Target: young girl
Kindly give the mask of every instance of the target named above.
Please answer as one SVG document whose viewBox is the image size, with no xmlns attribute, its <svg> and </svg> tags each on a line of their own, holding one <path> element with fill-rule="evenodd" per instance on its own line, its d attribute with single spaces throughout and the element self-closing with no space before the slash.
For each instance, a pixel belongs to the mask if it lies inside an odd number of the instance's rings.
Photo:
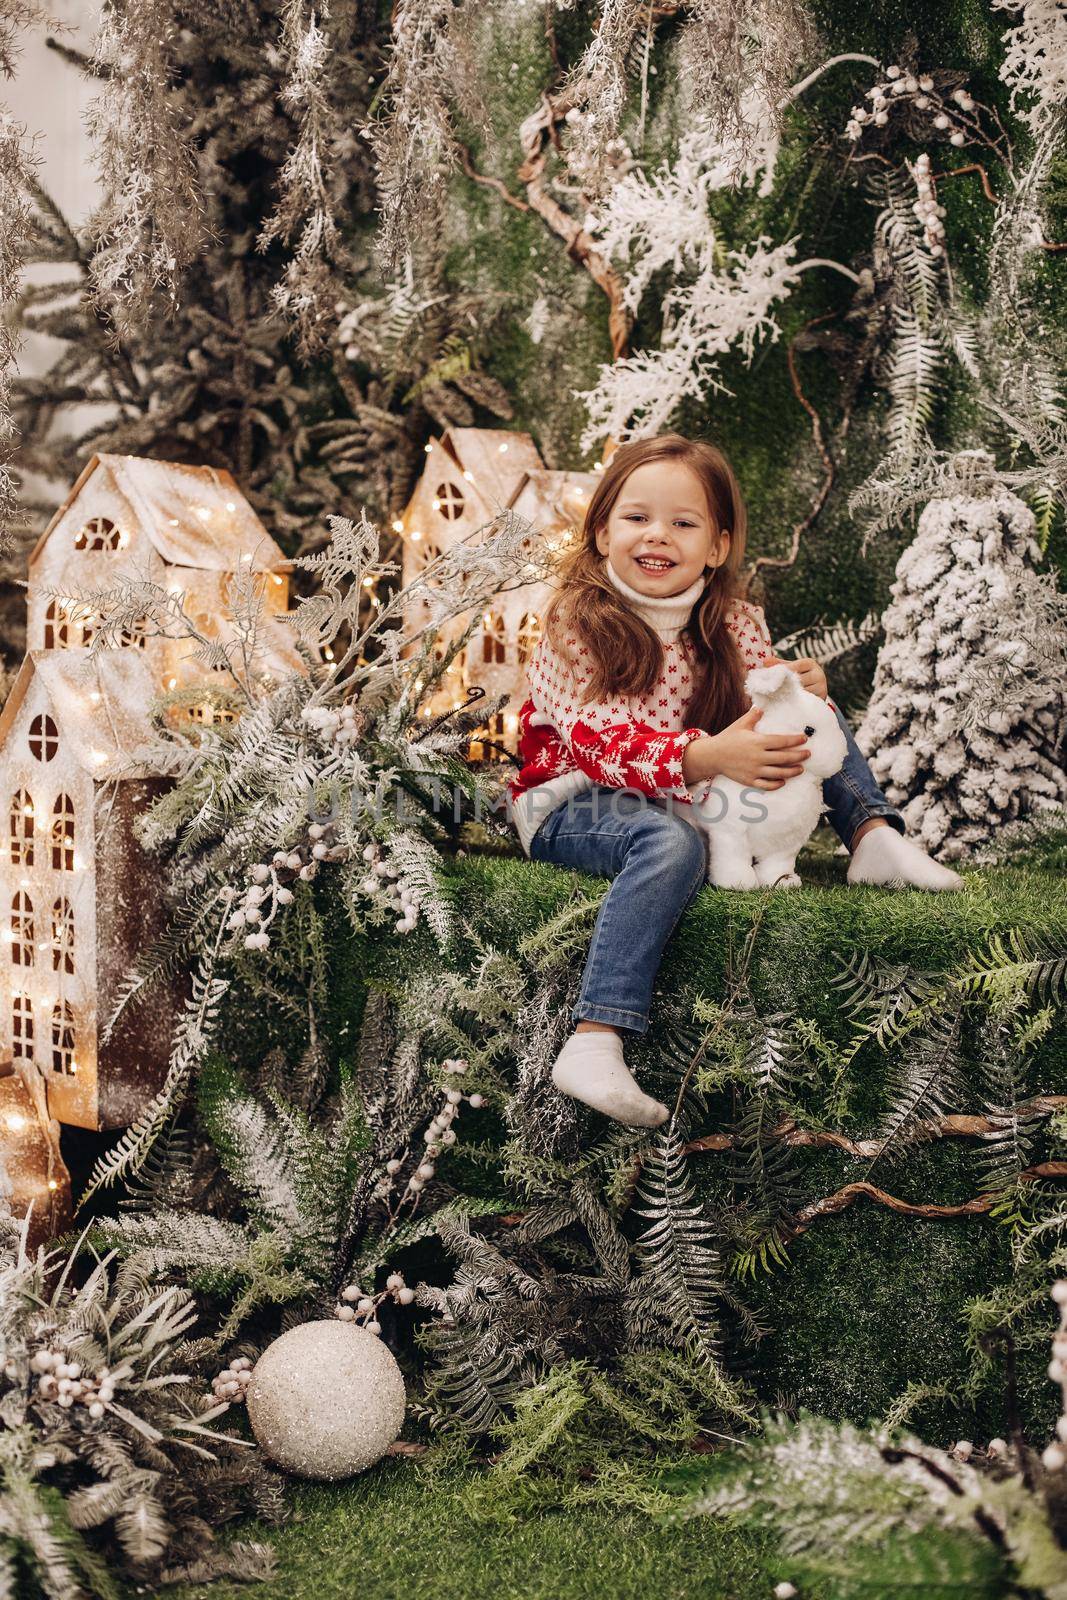
<svg viewBox="0 0 1067 1600">
<path fill-rule="evenodd" d="M 624 1062 L 621 1032 L 646 1033 L 655 974 L 672 931 L 706 879 L 705 837 L 685 815 L 693 788 L 720 774 L 754 789 L 774 789 L 804 769 L 806 736 L 760 734 L 758 708 L 749 709 L 743 683 L 747 669 L 776 661 L 763 612 L 735 594 L 745 546 L 746 512 L 733 471 L 721 450 L 669 434 L 619 447 L 590 499 L 578 545 L 562 565 L 560 586 L 544 617 L 542 638 L 528 666 L 529 696 L 519 711 L 521 770 L 508 786 L 508 810 L 529 858 L 614 878 L 598 914 L 573 1019 L 577 1026 L 552 1067 L 555 1087 L 629 1126 L 656 1126 L 668 1117 L 667 1108 L 642 1092 Z M 849 884 L 900 884 L 935 890 L 960 888 L 962 880 L 904 837 L 904 820 L 883 795 L 836 706 L 849 746 L 844 768 L 822 785 L 830 821 L 850 851 Z M 825 675 L 813 660 L 788 662 L 808 690 L 828 699 Z"/>
</svg>

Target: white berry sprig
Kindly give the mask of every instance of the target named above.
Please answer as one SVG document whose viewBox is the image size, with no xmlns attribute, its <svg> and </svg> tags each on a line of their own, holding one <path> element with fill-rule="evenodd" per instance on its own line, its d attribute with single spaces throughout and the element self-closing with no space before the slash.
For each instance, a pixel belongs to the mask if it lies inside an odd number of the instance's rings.
<svg viewBox="0 0 1067 1600">
<path fill-rule="evenodd" d="M 418 923 L 422 898 L 422 892 L 387 855 L 380 844 L 368 843 L 363 849 L 362 854 L 368 870 L 359 887 L 369 900 L 401 914 L 395 926 L 397 932 L 404 934 L 410 933 Z"/>
<path fill-rule="evenodd" d="M 250 869 L 250 882 L 241 894 L 231 886 L 222 891 L 224 899 L 237 902 L 227 921 L 226 927 L 236 936 L 244 933 L 243 943 L 246 948 L 262 950 L 268 948 L 270 941 L 269 929 L 279 914 L 294 898 L 293 884 L 299 881 L 308 881 L 315 877 L 321 863 L 345 860 L 349 854 L 348 847 L 337 840 L 333 823 L 313 823 L 308 824 L 305 837 L 288 848 L 275 850 L 269 862 L 257 862 Z"/>
<path fill-rule="evenodd" d="M 354 1321 L 372 1334 L 378 1335 L 382 1332 L 377 1310 L 385 1300 L 392 1299 L 396 1304 L 406 1306 L 415 1301 L 415 1291 L 406 1285 L 403 1275 L 395 1270 L 388 1276 L 384 1289 L 376 1293 L 367 1294 L 357 1282 L 350 1283 L 342 1289 L 340 1299 L 335 1308 L 335 1316 L 344 1321 Z"/>
<path fill-rule="evenodd" d="M 957 86 L 944 97 L 936 88 L 934 79 L 928 74 L 918 75 L 904 69 L 898 64 L 890 64 L 885 70 L 885 80 L 877 83 L 865 92 L 871 106 L 853 105 L 843 137 L 854 143 L 859 142 L 866 128 L 887 126 L 896 106 L 907 105 L 920 112 L 929 113 L 930 126 L 939 133 L 947 133 L 949 144 L 960 147 L 969 142 L 990 142 L 983 133 L 976 115 L 977 103 L 965 87 Z"/>
<path fill-rule="evenodd" d="M 212 1393 L 216 1399 L 229 1403 L 244 1403 L 252 1377 L 252 1361 L 246 1357 L 239 1357 L 232 1360 L 229 1365 L 218 1373 L 212 1381 Z"/>
<path fill-rule="evenodd" d="M 37 1375 L 37 1393 L 41 1399 L 55 1403 L 65 1409 L 83 1406 L 92 1420 L 100 1420 L 114 1398 L 116 1387 L 133 1373 L 133 1368 L 127 1364 L 113 1370 L 103 1365 L 94 1374 L 87 1373 L 79 1362 L 70 1360 L 63 1349 L 47 1346 L 34 1353 L 30 1360 L 31 1371 Z"/>
<path fill-rule="evenodd" d="M 911 170 L 916 184 L 917 198 L 912 208 L 924 228 L 924 239 L 930 255 L 937 256 L 944 254 L 945 232 L 942 219 L 946 214 L 946 209 L 937 202 L 929 154 L 923 152 L 917 158 Z"/>
<path fill-rule="evenodd" d="M 454 1124 L 464 1100 L 473 1109 L 481 1109 L 485 1103 L 484 1096 L 477 1092 L 465 1092 L 454 1086 L 446 1089 L 441 1105 L 422 1135 L 423 1151 L 393 1157 L 386 1162 L 384 1175 L 378 1187 L 379 1196 L 388 1196 L 402 1181 L 405 1168 L 411 1169 L 390 1212 L 390 1221 L 394 1220 L 403 1205 L 408 1202 L 413 1210 L 417 1207 L 421 1193 L 436 1174 L 436 1163 L 442 1153 L 456 1145 L 458 1137 Z M 469 1069 L 470 1062 L 463 1058 L 449 1058 L 441 1063 L 441 1073 L 453 1079 L 463 1076 Z"/>
</svg>

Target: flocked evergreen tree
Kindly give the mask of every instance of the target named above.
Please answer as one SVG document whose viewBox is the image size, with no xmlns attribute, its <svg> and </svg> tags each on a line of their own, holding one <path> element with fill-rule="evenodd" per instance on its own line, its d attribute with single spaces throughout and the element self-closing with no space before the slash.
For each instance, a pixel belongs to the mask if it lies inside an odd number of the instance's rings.
<svg viewBox="0 0 1067 1600">
<path fill-rule="evenodd" d="M 857 737 L 889 799 L 901 807 L 911 832 L 942 859 L 957 859 L 990 840 L 1001 825 L 1063 802 L 1067 789 L 1063 758 L 1063 673 L 1020 673 L 1007 685 L 1002 704 L 987 706 L 978 726 L 967 727 L 971 662 L 999 655 L 1017 662 L 1033 632 L 1030 579 L 1041 557 L 1031 509 L 996 482 L 992 459 L 982 452 L 962 453 L 953 462 L 956 482 L 922 511 L 917 536 L 899 561 L 871 700 Z"/>
</svg>

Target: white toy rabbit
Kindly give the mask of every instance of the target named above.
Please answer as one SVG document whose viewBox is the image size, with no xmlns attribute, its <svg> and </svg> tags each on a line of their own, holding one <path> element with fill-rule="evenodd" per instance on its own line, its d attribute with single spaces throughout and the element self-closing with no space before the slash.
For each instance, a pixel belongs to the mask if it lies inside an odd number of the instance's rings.
<svg viewBox="0 0 1067 1600">
<path fill-rule="evenodd" d="M 844 734 L 829 703 L 803 689 L 796 674 L 783 664 L 749 670 L 745 685 L 753 705 L 764 709 L 756 727 L 760 733 L 803 733 L 810 753 L 801 775 L 789 778 L 776 790 L 752 789 L 722 776 L 693 786 L 693 822 L 706 831 L 708 842 L 708 883 L 724 888 L 749 889 L 764 885 L 795 888 L 801 881 L 795 870 L 795 858 L 827 808 L 821 793 L 821 783 L 841 770 L 847 750 Z"/>
</svg>

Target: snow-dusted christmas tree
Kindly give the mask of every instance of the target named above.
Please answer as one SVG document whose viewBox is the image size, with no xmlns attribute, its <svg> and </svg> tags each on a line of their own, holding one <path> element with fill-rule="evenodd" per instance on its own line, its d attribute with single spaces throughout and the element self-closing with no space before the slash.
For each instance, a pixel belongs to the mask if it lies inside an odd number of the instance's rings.
<svg viewBox="0 0 1067 1600">
<path fill-rule="evenodd" d="M 1047 671 L 1018 670 L 1005 677 L 1002 702 L 976 709 L 973 698 L 983 664 L 1007 661 L 1024 668 L 1033 630 L 1031 597 L 1040 553 L 1032 511 L 998 482 L 991 456 L 978 451 L 959 453 L 953 460 L 945 494 L 930 501 L 920 516 L 917 536 L 898 562 L 870 704 L 857 737 L 889 799 L 901 808 L 910 829 L 928 850 L 945 860 L 958 860 L 989 840 L 1001 825 L 1063 802 L 1067 792 L 1064 758 L 1063 684 Z"/>
</svg>

